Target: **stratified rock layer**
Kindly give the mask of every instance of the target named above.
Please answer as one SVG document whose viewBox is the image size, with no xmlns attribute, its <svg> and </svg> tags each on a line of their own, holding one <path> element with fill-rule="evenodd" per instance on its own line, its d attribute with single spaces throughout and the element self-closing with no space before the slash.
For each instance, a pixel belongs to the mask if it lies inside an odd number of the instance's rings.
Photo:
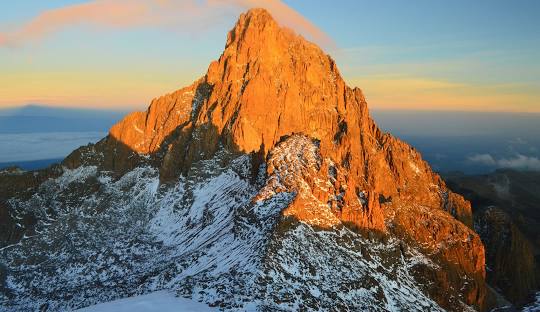
<svg viewBox="0 0 540 312">
<path fill-rule="evenodd" d="M 194 162 L 212 157 L 221 145 L 230 151 L 252 154 L 253 163 L 266 163 L 266 175 L 279 180 L 277 173 L 290 163 L 270 153 L 293 134 L 306 136 L 317 142 L 317 157 L 309 160 L 310 166 L 290 179 L 273 184 L 271 178 L 264 189 L 269 192 L 292 192 L 297 194 L 282 214 L 321 228 L 331 228 L 341 223 L 360 232 L 394 235 L 419 247 L 445 268 L 442 272 L 418 272 L 418 278 L 433 282 L 432 297 L 444 308 L 456 309 L 452 300 L 458 298 L 470 305 L 483 309 L 486 293 L 484 282 L 484 248 L 477 234 L 469 228 L 472 224 L 471 207 L 461 196 L 451 193 L 414 148 L 379 129 L 369 115 L 366 101 L 360 89 L 346 86 L 333 60 L 319 48 L 291 31 L 280 27 L 265 10 L 254 9 L 243 15 L 229 33 L 224 51 L 218 60 L 211 63 L 206 75 L 190 86 L 153 100 L 148 110 L 131 114 L 111 129 L 109 136 L 97 144 L 79 149 L 63 161 L 66 166 L 95 165 L 120 174 L 146 162 L 159 167 L 162 182 L 172 181 L 181 174 L 188 175 L 190 167 Z M 292 150 L 303 155 L 312 147 L 300 139 Z M 264 199 L 265 192 L 261 190 L 256 199 Z"/>
</svg>

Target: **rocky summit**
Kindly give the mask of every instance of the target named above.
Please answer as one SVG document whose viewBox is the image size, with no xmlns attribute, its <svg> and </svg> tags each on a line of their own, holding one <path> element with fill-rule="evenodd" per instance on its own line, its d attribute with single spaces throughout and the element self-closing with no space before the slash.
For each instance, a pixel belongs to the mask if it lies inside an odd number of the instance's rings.
<svg viewBox="0 0 540 312">
<path fill-rule="evenodd" d="M 291 311 L 453 311 L 484 310 L 489 307 L 489 292 L 485 282 L 485 250 L 479 237 L 472 229 L 471 204 L 451 191 L 414 148 L 378 128 L 370 116 L 362 90 L 346 86 L 333 59 L 315 45 L 280 25 L 264 9 L 253 9 L 242 15 L 228 35 L 225 48 L 218 60 L 211 63 L 206 74 L 191 85 L 153 100 L 146 112 L 134 112 L 112 127 L 108 136 L 97 143 L 77 149 L 59 165 L 43 171 L 23 172 L 14 169 L 0 172 L 0 221 L 3 225 L 0 234 L 0 301 L 9 311 L 65 311 L 103 302 L 165 289 L 224 310 Z"/>
</svg>

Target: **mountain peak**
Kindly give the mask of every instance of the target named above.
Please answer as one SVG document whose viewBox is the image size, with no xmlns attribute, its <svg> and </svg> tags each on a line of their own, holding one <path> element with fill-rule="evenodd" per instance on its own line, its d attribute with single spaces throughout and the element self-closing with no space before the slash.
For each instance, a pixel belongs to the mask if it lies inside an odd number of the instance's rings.
<svg viewBox="0 0 540 312">
<path fill-rule="evenodd" d="M 279 27 L 277 23 L 266 9 L 256 8 L 250 10 L 245 13 L 241 14 L 234 27 L 228 34 L 226 45 L 226 48 L 234 44 L 238 44 L 247 39 L 251 38 L 253 33 L 260 35 L 264 32 L 275 33 Z"/>
<path fill-rule="evenodd" d="M 240 15 L 240 19 L 242 16 L 251 17 L 262 18 L 274 20 L 273 19 L 271 15 L 266 9 L 262 8 L 252 8 L 245 12 Z"/>
<path fill-rule="evenodd" d="M 317 54 L 326 57 L 325 53 L 318 47 L 305 39 L 288 28 L 280 26 L 267 10 L 256 8 L 242 14 L 237 21 L 234 27 L 229 31 L 223 56 L 237 55 L 241 58 L 245 59 L 249 58 L 252 60 L 258 59 L 265 62 L 275 63 L 275 61 L 289 54 L 293 54 L 297 57 L 303 54 Z M 300 51 L 300 47 L 306 51 Z M 311 49 L 310 53 L 305 52 Z"/>
<path fill-rule="evenodd" d="M 240 150 L 249 152 L 258 150 L 260 146 L 264 146 L 266 152 L 279 141 L 280 137 L 294 132 L 305 133 L 320 139 L 333 131 L 330 124 L 311 124 L 306 114 L 321 115 L 328 111 L 343 112 L 345 85 L 333 60 L 318 47 L 292 31 L 277 24 L 266 10 L 254 9 L 241 16 L 235 26 L 229 33 L 225 49 L 219 59 L 211 64 L 205 77 L 206 83 L 212 87 L 212 92 L 206 103 L 215 105 L 211 110 L 209 106 L 204 106 L 197 121 L 199 124 L 210 123 L 217 126 L 219 132 L 225 131 Z"/>
<path fill-rule="evenodd" d="M 277 24 L 272 16 L 266 9 L 262 8 L 252 8 L 246 12 L 241 14 L 238 19 L 235 28 L 239 27 L 241 28 L 250 27 L 263 28 L 268 25 L 273 26 Z"/>
<path fill-rule="evenodd" d="M 211 63 L 205 76 L 190 86 L 153 100 L 147 111 L 131 114 L 112 128 L 109 137 L 98 150 L 105 150 L 103 163 L 113 171 L 128 171 L 148 159 L 159 166 L 161 181 L 173 181 L 181 174 L 187 175 L 197 161 L 213 158 L 221 150 L 252 155 L 254 162 L 265 165 L 269 185 L 255 199 L 263 201 L 270 195 L 282 192 L 298 194 L 281 214 L 324 228 L 331 228 L 342 223 L 359 230 L 387 234 L 392 230 L 423 245 L 430 245 L 428 252 L 435 254 L 444 252 L 444 263 L 454 263 L 471 278 L 470 287 L 464 291 L 467 303 L 481 305 L 486 291 L 482 288 L 484 252 L 478 236 L 458 219 L 470 225 L 471 207 L 463 198 L 450 192 L 417 151 L 405 143 L 381 131 L 369 115 L 366 101 L 360 89 L 348 87 L 343 80 L 334 61 L 318 47 L 288 29 L 279 26 L 266 10 L 254 9 L 242 15 L 229 33 L 225 49 L 218 60 Z M 81 162 L 76 155 L 65 162 L 77 165 Z M 455 236 L 474 238 L 462 240 L 464 244 L 455 244 Z M 445 252 L 437 249 L 441 244 L 450 246 Z M 430 246 L 433 237 L 437 237 L 438 243 Z M 428 228 L 423 224 L 438 224 Z"/>
<path fill-rule="evenodd" d="M 370 117 L 366 101 L 360 89 L 348 87 L 341 77 L 334 61 L 318 47 L 290 30 L 279 26 L 265 9 L 253 9 L 242 15 L 229 33 L 225 49 L 218 60 L 211 63 L 206 74 L 189 86 L 153 100 L 147 111 L 130 114 L 111 129 L 109 136 L 95 145 L 83 147 L 63 161 L 67 167 L 91 166 L 120 176 L 146 166 L 152 167 L 164 189 L 176 182 L 186 181 L 185 186 L 221 171 L 228 173 L 224 181 L 236 180 L 250 189 L 249 204 L 229 209 L 221 203 L 184 206 L 187 210 L 204 217 L 200 224 L 206 227 L 211 220 L 226 220 L 225 215 L 217 215 L 207 209 L 213 207 L 225 207 L 223 212 L 241 215 L 265 204 L 284 199 L 279 211 L 287 220 L 299 221 L 317 229 L 330 230 L 346 227 L 353 232 L 395 237 L 405 242 L 413 242 L 438 265 L 412 270 L 424 272 L 436 292 L 433 297 L 442 307 L 458 310 L 456 302 L 482 307 L 486 295 L 484 262 L 485 256 L 481 240 L 464 222 L 471 226 L 471 205 L 461 197 L 449 191 L 439 176 L 435 174 L 415 149 L 389 134 L 382 132 Z M 186 191 L 192 199 L 182 199 L 180 206 L 188 204 L 198 192 L 210 200 L 234 202 L 244 191 L 238 193 L 218 184 L 196 192 Z M 398 263 L 402 262 L 407 249 L 400 246 L 390 255 Z M 352 254 L 364 255 L 365 249 L 346 243 Z M 266 217 L 259 222 L 250 229 L 268 225 Z M 440 275 L 437 268 L 449 268 Z"/>
</svg>

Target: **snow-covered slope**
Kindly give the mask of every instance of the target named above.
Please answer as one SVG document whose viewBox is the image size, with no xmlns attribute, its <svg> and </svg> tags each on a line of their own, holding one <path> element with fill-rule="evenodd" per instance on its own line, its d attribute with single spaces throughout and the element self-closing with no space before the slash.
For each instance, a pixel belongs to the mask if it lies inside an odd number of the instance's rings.
<svg viewBox="0 0 540 312">
<path fill-rule="evenodd" d="M 525 312 L 536 312 L 540 311 L 540 292 L 537 292 L 535 295 L 535 301 L 525 306 L 522 311 Z"/>
<path fill-rule="evenodd" d="M 302 307 L 312 310 L 360 310 L 383 311 L 416 310 L 435 311 L 441 308 L 425 295 L 421 285 L 409 271 L 416 266 L 437 267 L 434 263 L 413 248 L 404 251 L 398 239 L 382 241 L 363 237 L 341 225 L 325 229 L 280 214 L 297 194 L 277 191 L 263 200 L 254 200 L 257 194 L 275 183 L 273 176 L 264 181 L 263 167 L 255 180 L 249 175 L 252 169 L 249 155 L 232 155 L 222 149 L 214 158 L 196 163 L 188 177 L 181 178 L 176 183 L 159 185 L 158 173 L 150 167 L 138 168 L 116 180 L 92 167 L 81 167 L 75 170 L 65 170 L 64 174 L 43 184 L 30 199 L 10 201 L 21 215 L 31 210 L 42 219 L 36 234 L 0 251 L 6 269 L 5 290 L 2 294 L 2 305 L 11 311 L 26 311 L 46 307 L 51 311 L 65 311 L 126 297 L 167 289 L 181 296 L 227 310 L 271 310 L 294 311 Z M 315 154 L 289 153 L 298 149 L 281 147 L 272 154 L 296 166 L 281 166 L 276 173 L 284 182 L 307 170 Z M 306 150 L 316 153 L 317 145 L 304 137 L 292 137 L 289 144 L 313 145 Z"/>
<path fill-rule="evenodd" d="M 158 291 L 150 294 L 126 298 L 100 304 L 77 310 L 75 312 L 206 312 L 217 311 L 217 309 L 209 307 L 207 305 L 184 298 L 178 297 L 168 291 Z"/>
</svg>

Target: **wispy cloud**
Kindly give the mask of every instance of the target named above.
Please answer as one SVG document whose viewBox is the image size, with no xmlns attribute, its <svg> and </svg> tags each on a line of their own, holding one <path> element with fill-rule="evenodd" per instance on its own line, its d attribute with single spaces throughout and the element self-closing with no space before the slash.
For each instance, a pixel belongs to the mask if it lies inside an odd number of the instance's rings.
<svg viewBox="0 0 540 312">
<path fill-rule="evenodd" d="M 121 29 L 139 27 L 172 27 L 176 30 L 194 31 L 206 28 L 214 23 L 218 23 L 226 13 L 238 13 L 238 11 L 254 7 L 263 7 L 269 10 L 278 22 L 297 31 L 317 43 L 328 46 L 332 45 L 332 41 L 327 35 L 299 13 L 279 0 L 231 0 L 227 1 L 215 0 L 200 1 L 194 0 L 96 0 L 44 11 L 34 18 L 22 24 L 18 29 L 5 33 L 0 33 L 0 46 L 18 46 L 27 42 L 42 39 L 57 32 L 79 25 L 109 29 Z"/>
<path fill-rule="evenodd" d="M 496 166 L 497 163 L 493 156 L 492 156 L 489 154 L 476 154 L 467 158 L 471 162 L 479 163 L 480 164 L 490 166 Z"/>
<path fill-rule="evenodd" d="M 469 161 L 472 162 L 492 167 L 503 168 L 507 168 L 523 170 L 527 170 L 540 171 L 540 159 L 536 157 L 518 154 L 513 157 L 509 158 L 496 158 L 489 154 L 477 154 L 468 158 Z"/>
<path fill-rule="evenodd" d="M 335 43 L 329 36 L 310 21 L 298 12 L 279 0 L 232 0 L 231 2 L 244 8 L 263 7 L 270 11 L 277 20 L 278 22 L 295 30 L 305 35 L 310 39 L 315 41 L 317 43 L 330 48 L 335 48 Z M 216 0 L 212 0 L 213 3 L 218 3 L 222 4 L 228 1 Z"/>
</svg>

